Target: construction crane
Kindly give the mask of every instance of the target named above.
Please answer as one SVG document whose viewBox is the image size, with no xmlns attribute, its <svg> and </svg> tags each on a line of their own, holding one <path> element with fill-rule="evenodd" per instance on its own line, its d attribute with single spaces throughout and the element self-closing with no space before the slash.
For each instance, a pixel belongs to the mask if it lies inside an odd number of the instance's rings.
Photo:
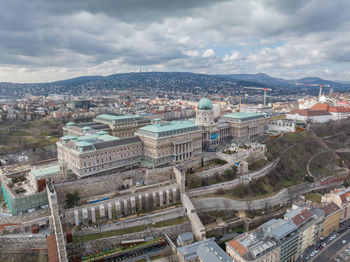
<svg viewBox="0 0 350 262">
<path fill-rule="evenodd" d="M 330 85 L 322 84 L 313 84 L 299 83 L 295 83 L 298 85 L 314 86 L 319 86 L 320 90 L 319 91 L 319 101 L 321 97 L 323 92 L 323 87 L 330 87 Z"/>
<path fill-rule="evenodd" d="M 252 87 L 244 87 L 244 89 L 259 90 L 263 90 L 264 92 L 264 101 L 263 105 L 266 106 L 266 103 L 267 91 L 272 91 L 272 89 L 268 88 Z"/>
</svg>

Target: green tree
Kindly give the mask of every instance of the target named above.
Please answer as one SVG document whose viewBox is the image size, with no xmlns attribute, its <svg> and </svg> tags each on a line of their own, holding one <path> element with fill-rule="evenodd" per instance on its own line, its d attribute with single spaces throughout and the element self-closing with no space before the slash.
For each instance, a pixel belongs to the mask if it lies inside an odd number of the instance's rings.
<svg viewBox="0 0 350 262">
<path fill-rule="evenodd" d="M 66 196 L 66 202 L 68 207 L 70 208 L 78 204 L 80 199 L 79 193 L 80 192 L 76 191 L 73 193 L 67 193 Z"/>
</svg>

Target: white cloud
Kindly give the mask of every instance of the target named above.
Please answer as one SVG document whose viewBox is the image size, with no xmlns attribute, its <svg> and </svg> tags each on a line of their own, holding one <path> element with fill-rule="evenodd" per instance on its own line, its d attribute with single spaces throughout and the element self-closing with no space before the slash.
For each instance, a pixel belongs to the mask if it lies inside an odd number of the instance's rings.
<svg viewBox="0 0 350 262">
<path fill-rule="evenodd" d="M 200 1 L 194 0 L 164 1 L 158 0 L 126 1 L 117 5 L 115 1 L 109 0 L 98 3 L 92 0 L 82 1 L 73 0 L 69 1 L 37 1 L 33 4 L 17 0 L 5 0 L 0 11 L 0 76 L 3 81 L 49 81 L 87 74 L 100 74 L 105 75 L 120 72 L 136 71 L 141 66 L 149 69 L 167 71 L 185 71 L 215 73 L 256 73 L 260 71 L 277 76 L 294 78 L 298 76 L 316 74 L 320 76 L 350 80 L 348 70 L 350 63 L 350 46 L 347 41 L 350 37 L 350 3 L 345 0 L 332 1 L 324 0 L 270 0 L 254 1 L 246 0 Z"/>
<path fill-rule="evenodd" d="M 207 49 L 203 52 L 202 56 L 206 58 L 212 58 L 216 56 L 215 51 L 212 49 Z"/>
<path fill-rule="evenodd" d="M 224 62 L 233 61 L 239 59 L 241 57 L 239 52 L 237 51 L 233 51 L 231 55 L 225 54 L 224 58 L 223 56 L 223 60 Z"/>
</svg>

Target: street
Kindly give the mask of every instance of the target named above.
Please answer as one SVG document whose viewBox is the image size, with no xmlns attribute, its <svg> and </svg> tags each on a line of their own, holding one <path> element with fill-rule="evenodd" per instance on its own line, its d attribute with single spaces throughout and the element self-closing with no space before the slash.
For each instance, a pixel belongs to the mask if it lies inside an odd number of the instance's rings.
<svg viewBox="0 0 350 262">
<path fill-rule="evenodd" d="M 344 244 L 342 244 L 342 241 L 346 239 L 347 243 L 350 243 L 350 224 L 349 222 L 340 226 L 339 230 L 338 230 L 331 234 L 321 242 L 314 246 L 304 254 L 304 261 L 311 261 L 318 262 L 331 261 L 331 259 L 340 249 L 344 247 Z M 314 258 L 310 257 L 310 253 L 311 253 L 316 249 L 323 243 L 328 243 L 323 249 L 322 248 L 319 252 Z M 338 233 L 339 234 L 335 239 L 331 240 L 329 238 L 337 234 Z M 340 232 L 345 229 L 345 232 L 341 233 Z"/>
</svg>

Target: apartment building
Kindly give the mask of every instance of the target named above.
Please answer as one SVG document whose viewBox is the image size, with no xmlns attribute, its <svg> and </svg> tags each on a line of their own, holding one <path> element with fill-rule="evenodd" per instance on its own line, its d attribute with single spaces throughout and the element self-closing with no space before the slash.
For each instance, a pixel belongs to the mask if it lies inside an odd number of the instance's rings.
<svg viewBox="0 0 350 262">
<path fill-rule="evenodd" d="M 322 196 L 322 202 L 330 203 L 334 202 L 341 210 L 340 221 L 342 221 L 346 220 L 350 218 L 350 187 L 347 188 L 334 190 L 329 193 Z"/>
<path fill-rule="evenodd" d="M 272 238 L 268 237 L 265 237 L 262 230 L 257 229 L 257 230 L 239 236 L 232 240 L 226 243 L 226 253 L 236 261 L 241 262 L 254 262 L 275 261 L 279 261 L 280 255 L 280 247 L 278 242 Z"/>
<path fill-rule="evenodd" d="M 280 247 L 280 257 L 279 261 L 284 262 L 291 261 L 296 261 L 298 258 L 298 253 L 299 233 L 298 228 L 293 222 L 289 220 L 279 219 L 271 219 L 259 227 L 263 232 L 264 236 L 267 237 L 274 238 L 279 243 Z"/>
<path fill-rule="evenodd" d="M 300 256 L 306 249 L 314 244 L 319 240 L 320 234 L 322 231 L 322 222 L 324 217 L 323 213 L 317 212 L 313 212 L 309 208 L 305 207 L 299 207 L 293 205 L 292 209 L 287 212 L 284 217 L 285 220 L 289 220 L 293 222 L 297 226 L 299 233 L 298 256 Z"/>
<path fill-rule="evenodd" d="M 324 211 L 325 215 L 324 216 L 323 226 L 322 237 L 325 237 L 339 228 L 340 219 L 341 213 L 341 208 L 340 208 L 333 202 L 329 203 L 319 208 Z"/>
</svg>

